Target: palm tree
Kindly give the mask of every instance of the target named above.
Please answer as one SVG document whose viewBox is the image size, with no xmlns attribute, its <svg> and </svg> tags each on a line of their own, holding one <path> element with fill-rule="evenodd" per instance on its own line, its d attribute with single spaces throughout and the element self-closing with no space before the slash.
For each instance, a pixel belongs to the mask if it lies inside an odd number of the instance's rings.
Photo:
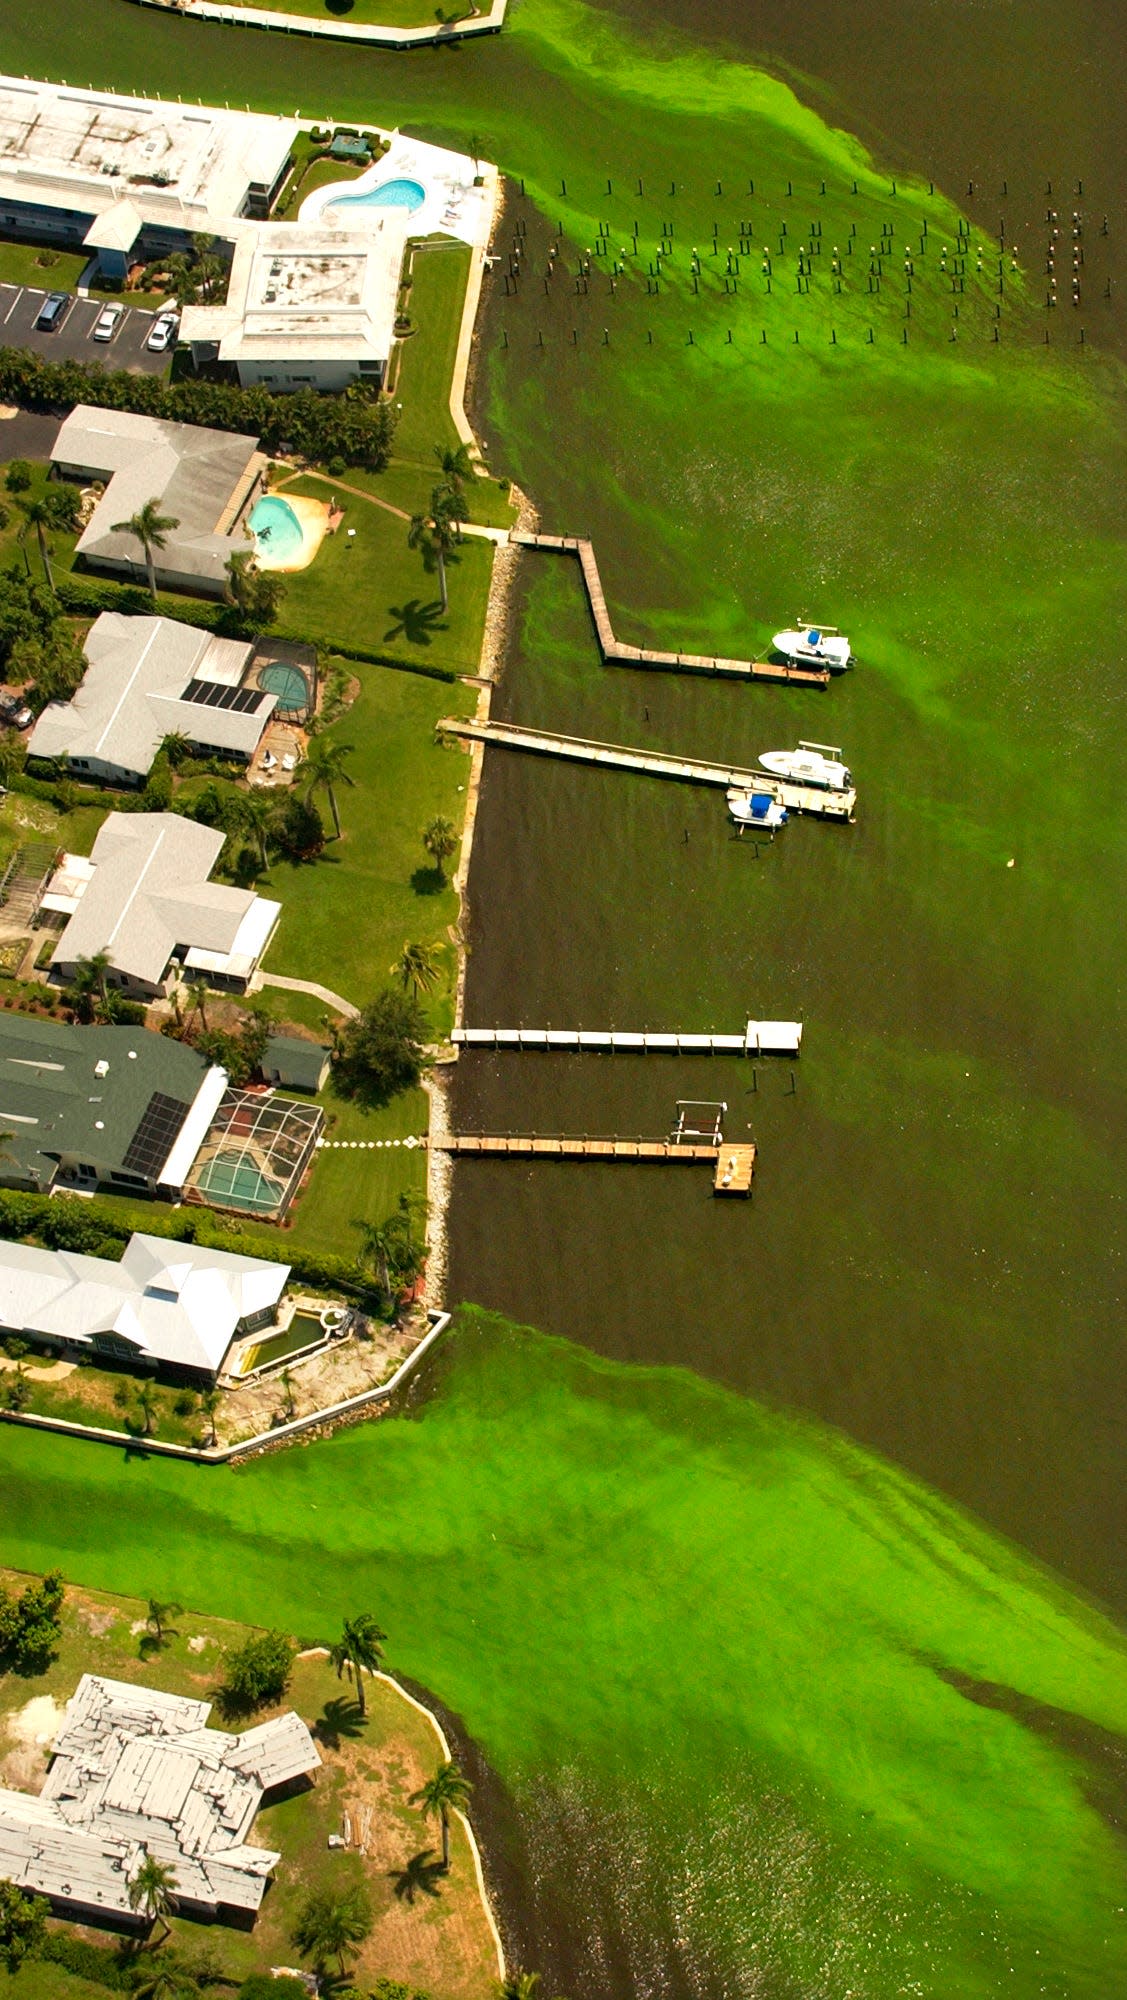
<svg viewBox="0 0 1127 2000">
<path fill-rule="evenodd" d="M 209 991 L 206 980 L 198 976 L 186 982 L 186 989 L 191 1005 L 191 1012 L 198 1015 L 203 1031 L 207 1033 L 206 1005 Z"/>
<path fill-rule="evenodd" d="M 160 515 L 158 498 L 149 499 L 130 519 L 113 525 L 113 531 L 131 534 L 143 547 L 150 591 L 155 604 L 157 597 L 157 591 L 153 552 L 163 550 L 166 545 L 168 535 L 181 524 L 177 518 Z"/>
<path fill-rule="evenodd" d="M 285 1401 L 285 1416 L 287 1421 L 292 1421 L 296 1411 L 296 1402 L 293 1384 L 292 1372 L 288 1366 L 281 1370 L 280 1379 Z"/>
<path fill-rule="evenodd" d="M 341 825 L 334 787 L 341 782 L 351 786 L 356 782 L 344 768 L 344 760 L 353 754 L 353 746 L 316 736 L 311 742 L 295 774 L 296 781 L 304 784 L 307 798 L 312 799 L 318 790 L 324 791 L 329 802 L 336 838 L 341 837 Z"/>
<path fill-rule="evenodd" d="M 143 1425 L 143 1434 L 148 1437 L 152 1435 L 158 1406 L 154 1387 L 151 1381 L 144 1379 L 140 1384 L 137 1391 L 137 1402 Z"/>
<path fill-rule="evenodd" d="M 143 1850 L 143 1859 L 128 1886 L 128 1897 L 131 1909 L 142 1912 L 150 1923 L 159 1922 L 162 1926 L 162 1937 L 170 1935 L 168 1916 L 176 1909 L 175 1894 L 177 1879 L 173 1869 Z"/>
<path fill-rule="evenodd" d="M 40 555 L 48 587 L 54 589 L 53 576 L 50 563 L 50 549 L 46 536 L 46 529 L 55 525 L 54 515 L 48 501 L 42 497 L 18 502 L 24 517 L 24 527 L 20 533 L 21 541 L 29 528 L 35 527 Z"/>
<path fill-rule="evenodd" d="M 168 1638 L 174 1634 L 169 1621 L 183 1613 L 183 1605 L 173 1601 L 162 1602 L 151 1598 L 148 1603 L 147 1627 L 153 1648 L 158 1651 Z"/>
<path fill-rule="evenodd" d="M 237 611 L 244 622 L 252 626 L 263 627 L 271 624 L 277 615 L 286 587 L 282 576 L 275 572 L 264 572 L 258 567 L 254 550 L 247 549 L 234 552 L 225 565 L 225 598 Z"/>
<path fill-rule="evenodd" d="M 179 731 L 171 731 L 165 736 L 161 745 L 161 752 L 166 757 L 171 768 L 176 771 L 184 764 L 192 753 L 192 746 L 188 737 Z"/>
<path fill-rule="evenodd" d="M 393 1233 L 388 1223 L 374 1223 L 356 1218 L 351 1225 L 361 1233 L 361 1241 L 356 1260 L 360 1270 L 375 1270 L 383 1299 L 390 1304 L 393 1293 L 391 1266 L 396 1247 Z"/>
<path fill-rule="evenodd" d="M 448 1873 L 450 1864 L 449 1841 L 449 1817 L 452 1810 L 464 1810 L 473 1787 L 453 1760 L 441 1762 L 431 1779 L 408 1800 L 410 1804 L 418 1807 L 425 1818 L 438 1817 L 441 1825 L 443 1871 Z"/>
<path fill-rule="evenodd" d="M 291 1934 L 295 1945 L 320 1971 L 331 1957 L 336 1956 L 342 1980 L 345 1974 L 347 1958 L 354 1956 L 372 1929 L 372 1915 L 366 1895 L 362 1888 L 356 1887 L 340 1893 L 329 1890 L 314 1892 L 306 1901 Z"/>
<path fill-rule="evenodd" d="M 432 989 L 437 983 L 441 975 L 441 966 L 435 946 L 418 943 L 405 943 L 399 958 L 390 969 L 393 974 L 398 974 L 404 987 L 411 986 L 418 997 Z"/>
<path fill-rule="evenodd" d="M 468 446 L 461 441 L 455 450 L 438 444 L 433 448 L 446 482 L 460 496 L 464 482 L 474 478 L 474 467 Z"/>
<path fill-rule="evenodd" d="M 82 1015 L 100 1013 L 108 1019 L 110 1010 L 106 976 L 111 964 L 110 955 L 102 950 L 86 958 L 76 960 L 75 969 L 68 991 L 76 1012 Z"/>
<path fill-rule="evenodd" d="M 151 1961 L 141 1969 L 139 1977 L 132 1982 L 129 1989 L 135 2000 L 187 2000 L 201 1992 L 200 1984 L 189 1968 L 172 1959 L 163 1958 Z"/>
<path fill-rule="evenodd" d="M 251 790 L 237 795 L 235 803 L 234 817 L 236 825 L 251 835 L 257 845 L 262 872 L 267 871 L 269 864 L 268 839 L 277 802 L 262 790 Z"/>
<path fill-rule="evenodd" d="M 428 824 L 422 835 L 422 844 L 434 862 L 440 876 L 444 873 L 444 864 L 455 851 L 458 845 L 457 830 L 449 819 L 439 816 Z"/>
<path fill-rule="evenodd" d="M 535 2000 L 541 1984 L 541 1974 L 534 1972 L 522 1972 L 517 1968 L 509 1972 L 504 1980 L 499 1982 L 496 1989 L 497 2000 Z"/>
<path fill-rule="evenodd" d="M 408 533 L 408 547 L 423 552 L 424 558 L 434 562 L 438 574 L 442 614 L 447 614 L 449 601 L 446 574 L 446 561 L 460 538 L 458 530 L 461 518 L 460 498 L 452 485 L 444 485 L 433 489 L 430 514 L 418 514 L 412 517 Z"/>
<path fill-rule="evenodd" d="M 200 1393 L 200 1410 L 209 1423 L 209 1434 L 208 1441 L 209 1447 L 214 1448 L 217 1444 L 216 1414 L 221 1401 L 221 1391 L 213 1385 Z"/>
<path fill-rule="evenodd" d="M 355 1618 L 344 1620 L 341 1636 L 330 1652 L 330 1659 L 339 1679 L 349 1672 L 355 1684 L 359 1708 L 362 1715 L 366 1713 L 363 1672 L 377 1673 L 382 1663 L 382 1643 L 387 1637 L 370 1613 L 363 1613 Z"/>
</svg>

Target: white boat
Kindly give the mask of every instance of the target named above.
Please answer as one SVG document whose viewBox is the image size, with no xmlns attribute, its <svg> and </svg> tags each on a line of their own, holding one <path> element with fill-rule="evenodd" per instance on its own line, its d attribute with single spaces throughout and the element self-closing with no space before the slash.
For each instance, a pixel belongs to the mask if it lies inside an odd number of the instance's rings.
<svg viewBox="0 0 1127 2000">
<path fill-rule="evenodd" d="M 787 811 L 772 793 L 733 787 L 727 791 L 728 808 L 732 819 L 739 825 L 752 827 L 759 831 L 772 832 L 787 822 Z"/>
<path fill-rule="evenodd" d="M 841 760 L 841 750 L 837 747 L 802 741 L 794 751 L 774 751 L 760 754 L 759 764 L 773 776 L 808 786 L 844 792 L 852 787 L 851 773 Z"/>
<path fill-rule="evenodd" d="M 801 629 L 780 631 L 774 635 L 773 644 L 776 651 L 795 664 L 822 667 L 833 672 L 842 671 L 850 665 L 852 656 L 848 639 L 833 627 L 805 625 Z"/>
</svg>

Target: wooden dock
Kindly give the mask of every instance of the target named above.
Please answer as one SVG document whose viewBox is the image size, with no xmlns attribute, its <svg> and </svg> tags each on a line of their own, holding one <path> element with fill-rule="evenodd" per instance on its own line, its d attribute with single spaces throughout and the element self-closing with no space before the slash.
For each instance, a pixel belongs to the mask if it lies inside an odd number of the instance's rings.
<svg viewBox="0 0 1127 2000">
<path fill-rule="evenodd" d="M 497 1157 L 540 1157 L 573 1160 L 606 1160 L 644 1162 L 716 1162 L 720 1149 L 716 1143 L 694 1143 L 639 1138 L 634 1140 L 611 1137 L 462 1134 L 440 1134 L 432 1137 L 429 1143 L 433 1148 L 450 1154 Z"/>
<path fill-rule="evenodd" d="M 722 1144 L 716 1166 L 714 1181 L 714 1193 L 719 1196 L 737 1196 L 750 1197 L 757 1150 L 755 1143 L 743 1144 Z"/>
<path fill-rule="evenodd" d="M 774 798 L 789 811 L 842 821 L 852 820 L 857 790 L 835 791 L 778 780 L 759 771 L 557 734 L 503 722 L 448 718 L 438 725 L 440 732 L 468 739 L 585 764 L 625 770 L 656 777 L 729 789 L 748 790 Z"/>
<path fill-rule="evenodd" d="M 512 530 L 509 539 L 515 546 L 575 555 L 579 560 L 591 613 L 604 663 L 738 680 L 753 679 L 777 683 L 825 688 L 831 679 L 828 670 L 800 668 L 783 661 L 750 661 L 634 647 L 618 641 L 611 624 L 592 542 L 586 538 L 541 535 Z"/>
<path fill-rule="evenodd" d="M 748 1021 L 742 1035 L 540 1029 L 532 1028 L 454 1028 L 449 1039 L 458 1047 L 508 1050 L 644 1054 L 732 1054 L 747 1057 L 770 1054 L 795 1057 L 800 1053 L 803 1023 L 782 1021 Z"/>
</svg>

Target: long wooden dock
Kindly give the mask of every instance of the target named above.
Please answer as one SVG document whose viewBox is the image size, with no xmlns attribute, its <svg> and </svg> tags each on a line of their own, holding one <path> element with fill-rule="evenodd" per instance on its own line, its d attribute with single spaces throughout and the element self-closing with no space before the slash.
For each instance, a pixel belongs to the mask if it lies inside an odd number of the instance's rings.
<svg viewBox="0 0 1127 2000">
<path fill-rule="evenodd" d="M 578 558 L 603 661 L 609 664 L 744 680 L 753 679 L 784 684 L 825 688 L 831 679 L 827 670 L 801 668 L 782 661 L 752 661 L 633 647 L 618 641 L 610 620 L 593 545 L 588 538 L 541 535 L 512 530 L 508 539 L 515 546 L 574 555 Z"/>
<path fill-rule="evenodd" d="M 569 1136 L 463 1134 L 435 1135 L 430 1141 L 431 1147 L 451 1154 L 504 1157 L 542 1157 L 573 1160 L 588 1159 L 603 1160 L 688 1163 L 717 1160 L 720 1149 L 716 1143 L 675 1142 L 670 1140 L 606 1138 Z"/>
<path fill-rule="evenodd" d="M 587 764 L 625 770 L 678 781 L 754 792 L 772 797 L 792 812 L 845 821 L 852 820 L 857 790 L 836 791 L 800 785 L 770 777 L 760 771 L 562 735 L 503 722 L 448 718 L 438 725 L 441 732 L 466 739 Z"/>
<path fill-rule="evenodd" d="M 782 1021 L 748 1021 L 743 1034 L 736 1035 L 514 1028 L 454 1028 L 450 1041 L 462 1047 L 513 1050 L 645 1054 L 733 1054 L 742 1056 L 779 1055 L 794 1057 L 800 1053 L 803 1023 Z"/>
</svg>

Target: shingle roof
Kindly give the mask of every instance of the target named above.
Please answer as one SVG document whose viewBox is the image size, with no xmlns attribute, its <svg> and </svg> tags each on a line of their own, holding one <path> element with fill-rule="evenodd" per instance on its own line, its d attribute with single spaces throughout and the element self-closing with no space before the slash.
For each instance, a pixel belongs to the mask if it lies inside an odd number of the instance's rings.
<svg viewBox="0 0 1127 2000">
<path fill-rule="evenodd" d="M 28 744 L 31 756 L 77 758 L 106 764 L 144 778 L 166 734 L 181 733 L 191 741 L 251 757 L 276 706 L 276 697 L 266 692 L 251 711 L 202 705 L 180 699 L 193 680 L 238 687 L 253 651 L 251 644 L 223 639 L 171 619 L 106 612 L 97 617 L 83 645 L 88 669 L 70 702 L 49 704 L 40 715 Z"/>
<path fill-rule="evenodd" d="M 193 822 L 176 813 L 130 814 L 111 812 L 99 831 L 90 856 L 95 870 L 52 955 L 51 966 L 65 968 L 105 950 L 112 967 L 139 980 L 159 985 L 176 948 L 196 948 L 222 958 L 230 954 L 248 917 L 262 900 L 253 893 L 207 880 L 224 845 L 224 832 Z"/>
</svg>

